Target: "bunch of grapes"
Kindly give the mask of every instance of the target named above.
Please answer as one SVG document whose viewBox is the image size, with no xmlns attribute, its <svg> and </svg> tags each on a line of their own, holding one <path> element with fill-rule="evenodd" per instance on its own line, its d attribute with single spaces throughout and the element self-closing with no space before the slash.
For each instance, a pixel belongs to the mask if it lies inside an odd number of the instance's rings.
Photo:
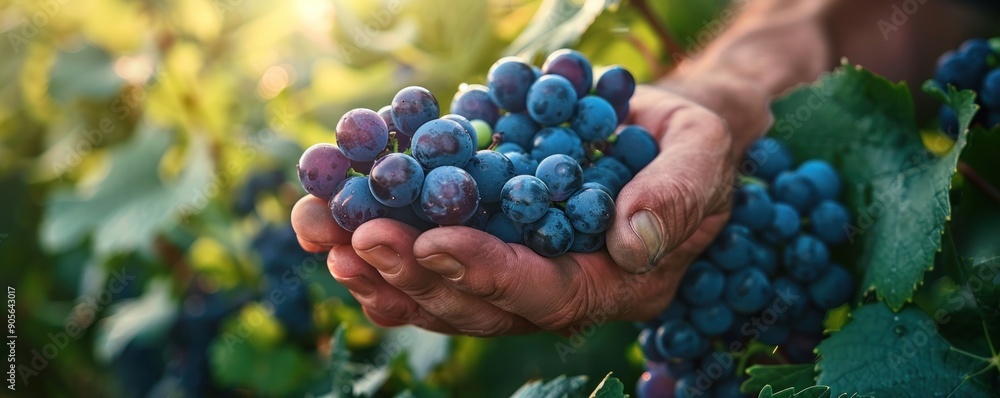
<svg viewBox="0 0 1000 398">
<path fill-rule="evenodd" d="M 943 89 L 950 85 L 960 90 L 972 90 L 977 92 L 977 103 L 981 109 L 974 117 L 973 124 L 979 124 L 989 128 L 1000 125 L 1000 37 L 989 40 L 976 38 L 965 41 L 958 50 L 946 52 L 939 58 L 934 79 Z M 958 121 L 955 111 L 946 105 L 942 105 L 939 116 L 942 130 L 955 138 L 958 133 Z"/>
<path fill-rule="evenodd" d="M 334 220 L 344 229 L 352 232 L 371 219 L 388 218 L 404 222 L 422 231 L 438 226 L 462 225 L 483 230 L 509 243 L 522 243 L 544 256 L 556 256 L 569 252 L 591 252 L 604 248 L 604 235 L 615 215 L 614 198 L 627 182 L 658 154 L 657 144 L 648 131 L 639 126 L 618 126 L 628 113 L 628 103 L 636 87 L 632 74 L 618 65 L 604 69 L 594 82 L 595 73 L 589 61 L 577 51 L 560 50 L 551 54 L 540 69 L 515 56 L 500 59 L 490 68 L 485 86 L 463 84 L 451 103 L 451 113 L 442 117 L 437 99 L 423 87 L 405 87 L 382 110 L 354 109 L 343 115 L 336 128 L 336 144 L 317 144 L 305 150 L 296 168 L 303 186 L 310 194 L 328 200 Z"/>
<path fill-rule="evenodd" d="M 748 162 L 754 166 L 753 176 L 735 190 L 731 220 L 709 248 L 686 271 L 671 305 L 655 319 L 647 323 L 639 334 L 638 343 L 649 365 L 638 384 L 639 397 L 742 397 L 739 388 L 741 381 L 736 368 L 750 343 L 755 341 L 774 346 L 785 362 L 804 363 L 814 359 L 813 349 L 820 342 L 826 311 L 846 304 L 854 294 L 854 283 L 848 269 L 831 261 L 830 248 L 846 243 L 849 213 L 837 199 L 841 191 L 839 175 L 828 163 L 818 160 L 806 161 L 793 170 L 790 152 L 776 140 L 766 138 L 756 142 L 747 153 Z"/>
</svg>

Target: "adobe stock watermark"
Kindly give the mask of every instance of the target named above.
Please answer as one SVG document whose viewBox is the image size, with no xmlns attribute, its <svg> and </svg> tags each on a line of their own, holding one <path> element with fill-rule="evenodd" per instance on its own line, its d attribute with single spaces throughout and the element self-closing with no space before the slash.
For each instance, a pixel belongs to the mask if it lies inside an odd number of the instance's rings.
<svg viewBox="0 0 1000 398">
<path fill-rule="evenodd" d="M 898 4 L 893 4 L 888 18 L 880 18 L 876 23 L 884 40 L 888 42 L 890 34 L 901 29 L 902 25 L 909 21 L 910 16 L 918 12 L 921 5 L 925 4 L 929 0 L 905 0 Z"/>
<path fill-rule="evenodd" d="M 38 375 L 47 368 L 51 361 L 55 359 L 70 342 L 80 338 L 88 327 L 93 324 L 98 313 L 110 305 L 115 295 L 119 293 L 137 278 L 133 275 L 129 275 L 120 270 L 114 270 L 108 277 L 105 288 L 96 296 L 83 297 L 71 313 L 65 320 L 63 330 L 57 333 L 48 333 L 47 337 L 50 342 L 42 346 L 40 350 L 36 348 L 31 350 L 31 358 L 27 364 L 17 364 L 17 373 L 20 378 L 22 385 L 28 385 L 31 378 Z"/>
<path fill-rule="evenodd" d="M 796 131 L 800 130 L 804 125 L 808 121 L 831 100 L 833 94 L 832 87 L 822 84 L 814 84 L 809 89 L 810 93 L 803 103 L 793 110 L 782 115 L 774 115 L 778 118 L 774 127 L 776 133 L 780 133 L 782 138 L 787 140 L 794 136 Z"/>
<path fill-rule="evenodd" d="M 61 12 L 63 6 L 70 2 L 70 0 L 40 0 L 38 4 L 41 10 L 36 11 L 29 16 L 24 16 L 20 18 L 20 28 L 8 31 L 7 38 L 15 54 L 19 54 L 21 47 L 26 45 L 38 35 L 40 30 L 49 24 L 52 18 Z"/>
<path fill-rule="evenodd" d="M 687 38 L 687 50 L 683 53 L 676 53 L 670 55 L 675 64 L 676 64 L 687 58 L 689 54 L 696 54 L 700 53 L 726 30 L 741 12 L 746 4 L 750 0 L 733 0 L 716 18 L 710 21 L 702 21 L 702 28 L 694 35 Z"/>
</svg>

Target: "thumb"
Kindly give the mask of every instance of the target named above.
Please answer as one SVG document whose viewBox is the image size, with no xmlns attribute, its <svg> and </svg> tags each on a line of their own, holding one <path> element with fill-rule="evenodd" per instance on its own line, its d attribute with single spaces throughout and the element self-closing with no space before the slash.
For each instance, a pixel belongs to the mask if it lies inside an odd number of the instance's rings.
<svg viewBox="0 0 1000 398">
<path fill-rule="evenodd" d="M 623 188 L 616 200 L 617 215 L 607 235 L 607 247 L 614 261 L 627 272 L 636 273 L 648 272 L 664 262 L 666 257 L 695 234 L 705 217 L 725 211 L 733 178 L 731 162 L 732 139 L 723 120 L 708 110 L 692 104 L 681 104 L 677 106 L 664 107 L 658 116 L 656 108 L 638 118 L 637 122 L 650 129 L 654 137 L 660 137 L 660 153 Z"/>
</svg>

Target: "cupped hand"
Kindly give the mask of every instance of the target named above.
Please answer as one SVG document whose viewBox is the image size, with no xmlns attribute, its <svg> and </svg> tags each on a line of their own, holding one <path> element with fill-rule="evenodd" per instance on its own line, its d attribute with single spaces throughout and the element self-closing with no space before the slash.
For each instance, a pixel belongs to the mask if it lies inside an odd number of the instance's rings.
<svg viewBox="0 0 1000 398">
<path fill-rule="evenodd" d="M 337 227 L 324 201 L 308 195 L 297 203 L 292 214 L 293 225 L 305 250 L 329 251 L 328 264 L 332 276 L 351 291 L 372 321 L 385 327 L 411 324 L 438 332 L 482 336 L 518 334 L 542 330 L 573 334 L 581 324 L 620 320 L 644 320 L 652 318 L 669 303 L 687 265 L 710 244 L 727 220 L 734 168 L 733 138 L 721 118 L 703 107 L 661 89 L 640 86 L 632 100 L 631 122 L 645 126 L 661 144 L 659 156 L 622 189 L 616 201 L 617 217 L 607 233 L 607 250 L 594 253 L 572 253 L 548 259 L 519 244 L 508 244 L 484 232 L 461 226 L 435 228 L 422 233 L 400 222 L 382 218 L 368 222 L 352 234 Z"/>
</svg>

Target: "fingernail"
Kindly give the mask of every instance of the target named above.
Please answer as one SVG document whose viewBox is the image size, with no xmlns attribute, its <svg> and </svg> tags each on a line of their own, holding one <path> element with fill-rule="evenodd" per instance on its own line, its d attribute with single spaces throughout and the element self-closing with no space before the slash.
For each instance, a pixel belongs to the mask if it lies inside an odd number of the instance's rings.
<svg viewBox="0 0 1000 398">
<path fill-rule="evenodd" d="M 464 273 L 464 266 L 452 257 L 446 254 L 435 254 L 417 260 L 421 265 L 448 278 L 460 278 Z"/>
<path fill-rule="evenodd" d="M 394 274 L 399 271 L 401 263 L 401 258 L 395 251 L 383 245 L 379 245 L 370 249 L 357 253 L 373 266 L 380 271 L 387 274 Z"/>
<path fill-rule="evenodd" d="M 643 244 L 647 254 L 647 258 L 651 266 L 658 262 L 661 252 L 663 244 L 663 237 L 661 234 L 661 225 L 657 217 L 650 210 L 642 210 L 632 215 L 630 220 L 630 224 L 634 232 Z"/>
<path fill-rule="evenodd" d="M 346 283 L 347 287 L 358 295 L 366 297 L 375 294 L 375 287 L 373 283 L 367 279 L 363 277 L 357 277 L 350 280 L 350 282 Z"/>
</svg>

